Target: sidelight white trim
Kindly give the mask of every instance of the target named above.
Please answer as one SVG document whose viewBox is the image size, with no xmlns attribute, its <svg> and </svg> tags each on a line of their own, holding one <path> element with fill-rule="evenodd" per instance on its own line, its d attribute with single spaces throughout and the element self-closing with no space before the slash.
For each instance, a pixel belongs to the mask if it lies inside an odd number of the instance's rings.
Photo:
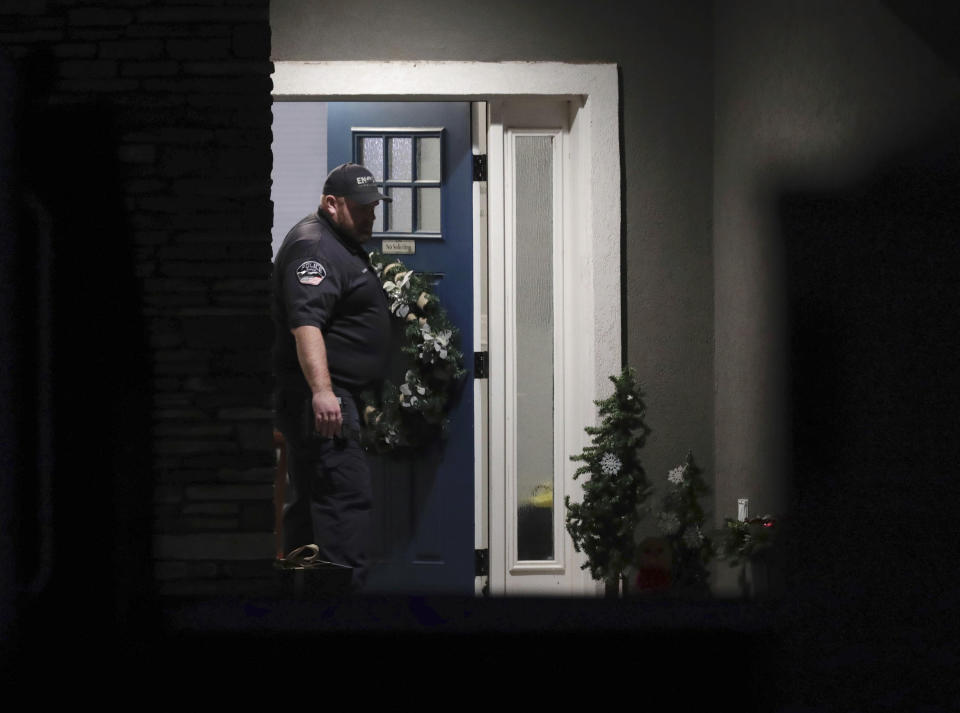
<svg viewBox="0 0 960 713">
<path fill-rule="evenodd" d="M 583 377 L 595 374 L 594 344 L 589 332 L 596 327 L 595 289 L 604 282 L 595 278 L 590 268 L 592 251 L 589 205 L 590 127 L 583 103 L 578 99 L 511 97 L 492 101 L 489 140 L 490 191 L 488 196 L 490 268 L 489 280 L 490 340 L 490 422 L 491 444 L 504 446 L 490 450 L 490 590 L 496 594 L 547 595 L 569 596 L 599 593 L 599 587 L 582 567 L 585 557 L 576 552 L 565 530 L 564 495 L 578 502 L 582 496 L 582 485 L 572 477 L 577 467 L 568 458 L 589 442 L 583 427 L 596 421 L 594 379 Z M 522 236 L 514 236 L 511 178 L 512 137 L 526 130 L 554 134 L 544 128 L 562 126 L 554 148 L 562 152 L 554 164 L 555 219 L 561 222 L 554 230 L 554 394 L 555 398 L 554 509 L 554 531 L 558 547 L 553 562 L 516 562 L 516 450 L 531 445 L 517 443 L 514 411 L 516 399 L 514 334 L 515 329 L 513 246 Z M 495 176 L 502 178 L 494 188 Z"/>
</svg>

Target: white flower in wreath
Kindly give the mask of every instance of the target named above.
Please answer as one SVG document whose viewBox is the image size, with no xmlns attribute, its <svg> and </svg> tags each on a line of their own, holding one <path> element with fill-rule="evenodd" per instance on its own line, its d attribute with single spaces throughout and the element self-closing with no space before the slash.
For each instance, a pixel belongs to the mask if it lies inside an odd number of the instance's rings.
<svg viewBox="0 0 960 713">
<path fill-rule="evenodd" d="M 619 473 L 622 467 L 622 463 L 618 457 L 612 453 L 606 453 L 602 458 L 600 462 L 601 472 L 607 475 L 615 475 Z"/>
<path fill-rule="evenodd" d="M 398 276 L 396 283 L 398 290 L 402 290 L 406 286 L 410 279 L 414 271 L 410 270 L 405 272 Z"/>
<path fill-rule="evenodd" d="M 419 324 L 420 335 L 421 344 L 419 345 L 421 349 L 425 343 L 432 339 L 432 331 L 430 325 L 425 321 L 421 320 Z"/>
<path fill-rule="evenodd" d="M 433 363 L 438 356 L 441 360 L 447 359 L 448 355 L 447 348 L 452 337 L 452 330 L 445 330 L 435 333 L 430 329 L 429 324 L 424 323 L 421 327 L 421 335 L 423 342 L 420 347 L 420 358 L 429 363 Z"/>
<path fill-rule="evenodd" d="M 436 335 L 434 341 L 434 349 L 438 354 L 441 359 L 446 359 L 448 354 L 447 349 L 452 334 L 451 330 L 443 330 Z"/>
<path fill-rule="evenodd" d="M 418 346 L 418 357 L 423 361 L 431 363 L 433 354 L 432 346 L 434 336 L 430 328 L 429 324 L 422 324 L 420 331 L 421 342 Z"/>
<path fill-rule="evenodd" d="M 682 485 L 684 482 L 684 478 L 685 466 L 678 466 L 668 472 L 668 481 L 676 485 Z"/>
<path fill-rule="evenodd" d="M 424 385 L 418 381 L 415 373 L 411 370 L 407 370 L 405 374 L 405 383 L 401 384 L 399 388 L 401 405 L 405 407 L 412 406 L 416 406 L 420 399 L 417 397 L 425 397 L 429 391 Z"/>
</svg>

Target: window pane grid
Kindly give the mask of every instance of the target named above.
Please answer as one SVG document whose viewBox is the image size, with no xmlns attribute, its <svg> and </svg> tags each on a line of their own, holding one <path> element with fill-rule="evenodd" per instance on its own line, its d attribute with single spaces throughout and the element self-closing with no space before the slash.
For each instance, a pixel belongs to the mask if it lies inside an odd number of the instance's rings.
<svg viewBox="0 0 960 713">
<path fill-rule="evenodd" d="M 370 169 L 376 179 L 379 190 L 395 199 L 379 213 L 375 232 L 387 237 L 392 234 L 431 237 L 441 237 L 441 211 L 440 190 L 442 183 L 442 149 L 441 134 L 434 132 L 377 132 L 354 132 L 354 150 L 355 160 Z"/>
</svg>

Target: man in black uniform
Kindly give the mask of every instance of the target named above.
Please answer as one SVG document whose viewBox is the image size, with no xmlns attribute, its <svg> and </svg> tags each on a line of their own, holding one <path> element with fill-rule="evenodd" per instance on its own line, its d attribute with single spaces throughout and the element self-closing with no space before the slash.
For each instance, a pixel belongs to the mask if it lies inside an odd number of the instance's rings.
<svg viewBox="0 0 960 713">
<path fill-rule="evenodd" d="M 392 200 L 378 191 L 373 175 L 360 165 L 347 163 L 332 170 L 326 179 L 319 209 L 296 224 L 286 236 L 276 256 L 273 278 L 274 351 L 276 424 L 287 444 L 289 486 L 284 511 L 285 551 L 313 542 L 320 548 L 319 559 L 353 567 L 353 588 L 362 587 L 366 574 L 365 542 L 371 504 L 370 474 L 359 441 L 358 393 L 382 378 L 388 358 L 390 326 L 387 298 L 361 244 L 371 237 L 377 202 Z"/>
</svg>

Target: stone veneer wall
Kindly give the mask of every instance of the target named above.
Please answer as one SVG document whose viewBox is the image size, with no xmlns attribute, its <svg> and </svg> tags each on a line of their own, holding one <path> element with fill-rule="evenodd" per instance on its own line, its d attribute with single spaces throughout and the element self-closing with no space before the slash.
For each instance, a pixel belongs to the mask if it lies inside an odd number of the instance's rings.
<svg viewBox="0 0 960 713">
<path fill-rule="evenodd" d="M 195 595 L 267 592 L 272 582 L 272 488 L 274 457 L 269 407 L 269 346 L 268 279 L 271 263 L 271 74 L 268 0 L 190 0 L 115 0 L 99 2 L 64 0 L 5 0 L 0 10 L 0 48 L 18 70 L 31 111 L 71 116 L 90 106 L 110 125 L 102 127 L 112 154 L 102 159 L 115 165 L 121 198 L 115 223 L 120 234 L 99 238 L 127 243 L 137 284 L 151 376 L 145 380 L 150 397 L 149 473 L 118 473 L 117 481 L 152 488 L 153 524 L 148 548 L 160 594 Z"/>
</svg>

